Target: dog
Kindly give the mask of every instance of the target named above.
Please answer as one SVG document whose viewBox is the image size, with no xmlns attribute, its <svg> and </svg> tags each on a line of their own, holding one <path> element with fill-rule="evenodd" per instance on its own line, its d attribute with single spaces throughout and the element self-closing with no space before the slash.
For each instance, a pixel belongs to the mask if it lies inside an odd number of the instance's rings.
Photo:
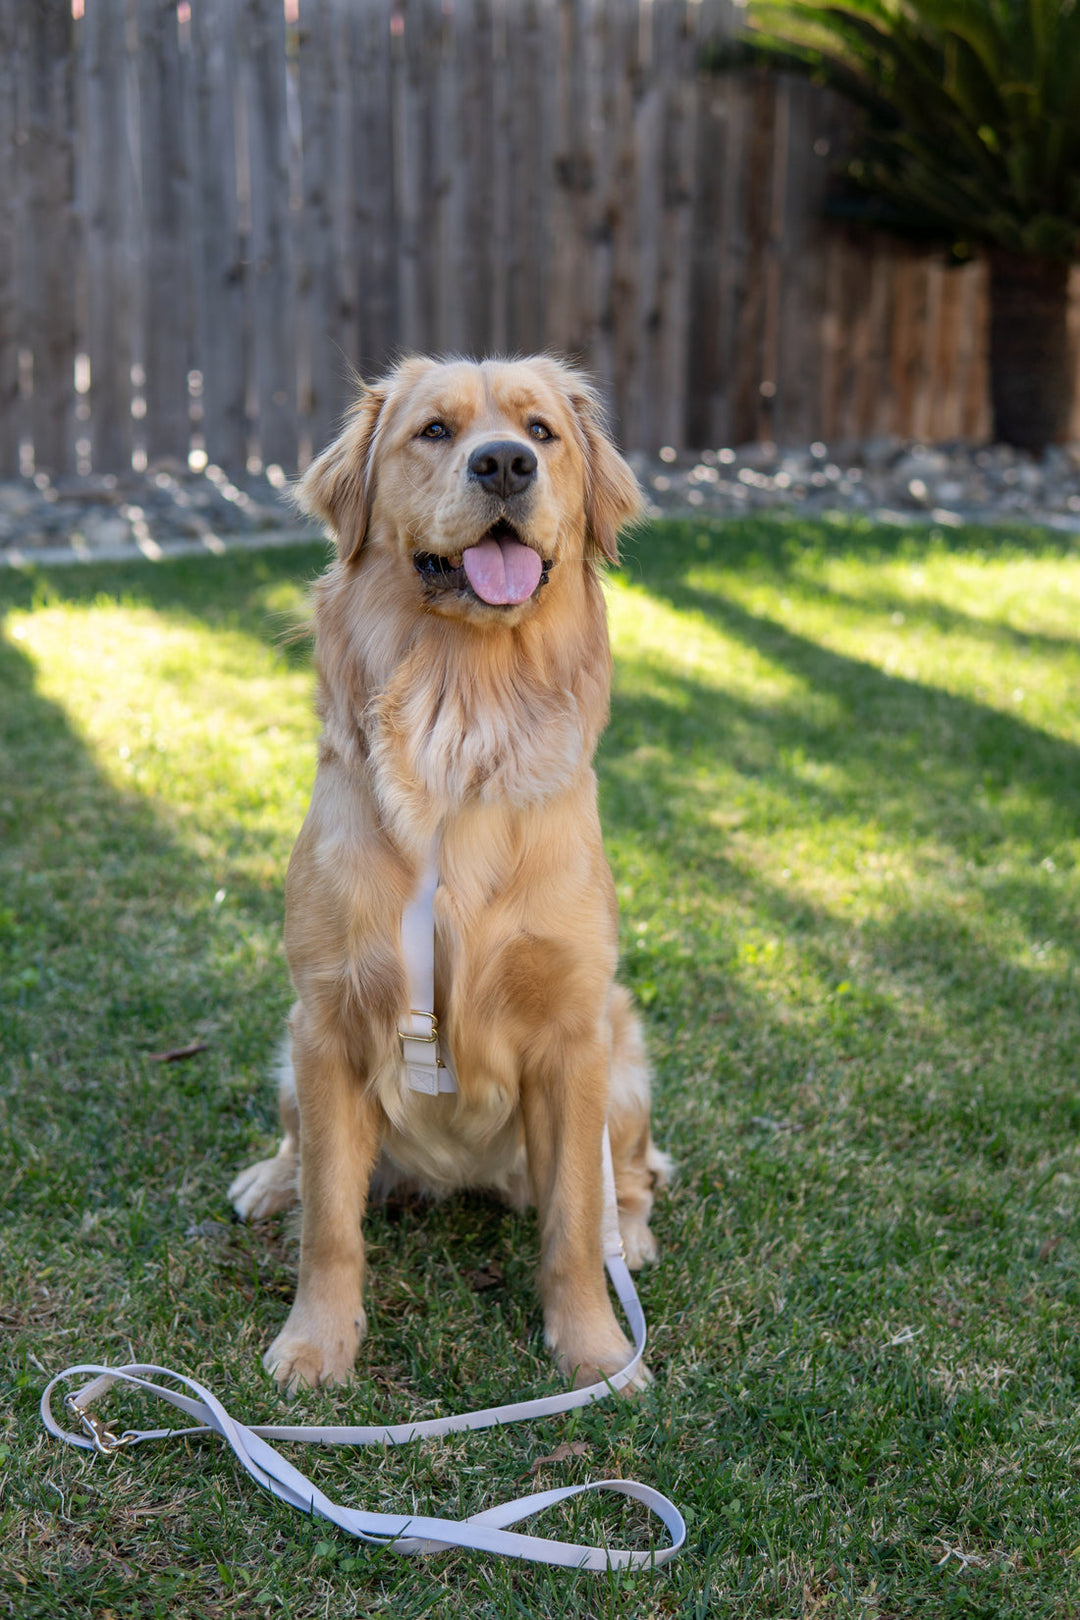
<svg viewBox="0 0 1080 1620">
<path fill-rule="evenodd" d="M 260 1219 L 301 1199 L 301 1247 L 296 1301 L 263 1360 L 283 1390 L 346 1381 L 365 1331 L 362 1221 L 367 1200 L 403 1183 L 434 1193 L 483 1188 L 538 1211 L 544 1336 L 560 1371 L 580 1386 L 616 1373 L 633 1354 L 607 1296 L 601 1248 L 603 1126 L 609 1127 L 623 1249 L 633 1269 L 656 1257 L 649 1213 L 671 1165 L 651 1140 L 649 1070 L 640 1026 L 627 991 L 616 983 L 617 919 L 613 880 L 602 847 L 592 756 L 608 715 L 611 662 L 600 570 L 617 559 L 618 533 L 640 514 L 639 487 L 606 431 L 594 388 L 577 369 L 547 357 L 477 362 L 410 357 L 361 393 L 338 439 L 312 464 L 296 490 L 300 505 L 330 526 L 338 555 L 313 592 L 321 740 L 312 800 L 287 870 L 285 947 L 296 996 L 279 1096 L 283 1137 L 276 1156 L 239 1174 L 228 1194 L 241 1219 Z M 433 850 L 438 850 L 434 918 L 435 1017 L 458 1090 L 426 1095 L 407 1086 L 399 1031 L 410 1013 L 401 919 Z"/>
</svg>

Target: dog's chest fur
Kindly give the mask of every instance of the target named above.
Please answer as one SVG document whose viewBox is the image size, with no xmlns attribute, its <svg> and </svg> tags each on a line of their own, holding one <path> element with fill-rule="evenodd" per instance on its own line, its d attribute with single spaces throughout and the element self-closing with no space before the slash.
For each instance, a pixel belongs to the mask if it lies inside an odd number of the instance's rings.
<svg viewBox="0 0 1080 1620">
<path fill-rule="evenodd" d="M 554 690 L 540 683 L 522 660 L 493 670 L 472 660 L 462 669 L 447 658 L 436 676 L 416 668 L 427 660 L 418 650 L 404 664 L 369 710 L 371 753 L 379 802 L 395 825 L 423 830 L 476 802 L 523 809 L 563 792 L 589 757 L 576 693 L 570 684 Z"/>
<path fill-rule="evenodd" d="M 324 620 L 330 644 L 349 646 L 352 657 L 325 671 L 322 708 L 328 742 L 366 775 L 387 828 L 413 858 L 453 815 L 479 804 L 526 810 L 558 796 L 590 765 L 600 729 L 606 719 L 610 666 L 605 609 L 599 584 L 587 569 L 561 583 L 572 611 L 559 616 L 559 634 L 534 623 L 519 631 L 485 633 L 430 613 L 418 619 L 387 612 L 384 594 L 392 584 L 384 569 L 323 591 L 316 618 Z"/>
</svg>

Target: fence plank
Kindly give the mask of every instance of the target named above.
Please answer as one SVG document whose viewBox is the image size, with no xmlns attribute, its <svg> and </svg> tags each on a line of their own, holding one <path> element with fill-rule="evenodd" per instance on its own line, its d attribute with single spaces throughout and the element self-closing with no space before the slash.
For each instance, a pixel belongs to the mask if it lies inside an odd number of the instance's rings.
<svg viewBox="0 0 1080 1620">
<path fill-rule="evenodd" d="M 528 318 L 522 328 L 521 346 L 524 352 L 546 349 L 568 356 L 553 325 L 550 297 L 556 204 L 559 97 L 557 84 L 560 22 L 557 0 L 536 0 L 532 29 L 528 37 L 533 58 L 531 91 L 521 96 L 518 102 L 522 119 L 531 116 L 532 121 L 524 124 L 523 144 L 534 170 L 531 181 L 533 199 L 530 230 L 525 250 L 528 256 L 522 277 L 528 303 Z"/>
<path fill-rule="evenodd" d="M 913 253 L 907 252 L 898 257 L 896 268 L 896 290 L 893 309 L 891 370 L 895 403 L 894 419 L 897 433 L 904 438 L 913 434 L 915 392 L 917 383 L 918 358 L 912 338 L 921 343 L 921 324 L 925 316 L 925 272 L 921 262 Z"/>
<path fill-rule="evenodd" d="M 298 406 L 303 426 L 298 462 L 306 464 L 314 450 L 328 441 L 343 407 L 349 361 L 358 363 L 357 295 L 345 278 L 345 235 L 349 202 L 349 112 L 345 86 L 346 17 L 340 0 L 304 0 L 299 16 L 299 89 L 302 165 L 302 228 L 297 240 Z"/>
<path fill-rule="evenodd" d="M 244 469 L 248 455 L 247 363 L 251 340 L 244 293 L 248 272 L 240 208 L 236 106 L 237 53 L 235 0 L 216 0 L 211 4 L 196 4 L 192 9 L 193 76 L 196 111 L 194 160 L 197 192 L 201 199 L 200 228 L 195 232 L 197 356 L 202 378 L 202 431 L 210 458 L 233 471 Z"/>
<path fill-rule="evenodd" d="M 665 443 L 681 448 L 685 446 L 685 402 L 688 384 L 688 348 L 691 323 L 693 178 L 697 162 L 694 69 L 696 54 L 697 0 L 685 6 L 664 5 L 656 8 L 656 24 L 663 44 L 659 64 L 663 85 L 663 144 L 660 312 L 656 360 L 657 436 Z"/>
<path fill-rule="evenodd" d="M 787 80 L 778 88 L 785 117 L 778 131 L 774 188 L 773 223 L 777 307 L 769 322 L 775 325 L 775 351 L 763 382 L 763 415 L 768 418 L 770 436 L 782 445 L 798 445 L 822 431 L 820 422 L 823 332 L 821 313 L 826 307 L 828 266 L 823 215 L 832 147 L 829 102 L 803 80 Z"/>
<path fill-rule="evenodd" d="M 462 354 L 468 349 L 468 316 L 465 295 L 477 246 L 469 239 L 466 218 L 467 179 L 462 152 L 461 58 L 464 42 L 455 7 L 446 0 L 429 0 L 434 95 L 431 106 L 433 150 L 430 158 L 435 186 L 432 204 L 430 257 L 434 274 L 432 293 L 432 346 L 438 354 Z"/>
<path fill-rule="evenodd" d="M 934 380 L 928 372 L 928 365 L 937 351 L 941 317 L 943 269 L 937 261 L 924 261 L 919 265 L 921 290 L 920 313 L 911 348 L 912 411 L 909 432 L 916 440 L 925 441 L 931 437 L 934 400 Z"/>
<path fill-rule="evenodd" d="M 509 202 L 512 212 L 506 267 L 506 346 L 511 353 L 527 354 L 543 347 L 543 221 L 550 157 L 542 111 L 542 78 L 543 25 L 539 0 L 515 0 L 507 11 L 505 48 L 500 73 L 505 83 L 508 172 L 512 179 Z"/>
<path fill-rule="evenodd" d="M 854 432 L 860 436 L 884 437 L 889 431 L 891 402 L 888 337 L 893 280 L 893 260 L 881 236 L 875 236 L 869 244 L 869 271 L 870 294 L 866 351 L 858 386 Z"/>
<path fill-rule="evenodd" d="M 313 312 L 313 318 L 323 325 L 322 343 L 334 343 L 335 365 L 327 368 L 328 424 L 332 428 L 351 399 L 354 379 L 361 366 L 361 304 L 354 235 L 355 178 L 355 75 L 357 64 L 353 61 L 354 35 L 352 16 L 355 8 L 351 0 L 333 0 L 334 85 L 331 107 L 331 140 L 334 146 L 333 231 L 335 262 L 334 291 L 337 314 L 336 321 L 333 311 Z M 303 37 L 301 32 L 301 63 L 303 59 Z"/>
<path fill-rule="evenodd" d="M 53 473 L 66 473 L 75 469 L 75 415 L 74 368 L 76 348 L 75 281 L 71 271 L 75 258 L 74 173 L 74 36 L 70 0 L 38 0 L 29 10 L 27 69 L 27 119 L 24 162 L 28 185 L 28 234 L 24 284 L 29 342 L 33 357 L 31 424 L 36 465 Z"/>
<path fill-rule="evenodd" d="M 551 79 L 553 93 L 547 115 L 549 129 L 552 134 L 551 167 L 552 197 L 549 220 L 551 249 L 548 262 L 546 342 L 570 357 L 581 358 L 586 348 L 579 294 L 581 279 L 577 233 L 581 209 L 579 192 L 586 182 L 580 127 L 584 106 L 583 64 L 579 47 L 579 13 L 584 0 L 555 0 L 551 17 L 554 63 Z"/>
<path fill-rule="evenodd" d="M 136 299 L 134 216 L 136 185 L 131 61 L 127 51 L 127 0 L 94 0 L 81 22 L 81 70 L 83 75 L 86 135 L 79 143 L 87 283 L 87 349 L 90 365 L 91 457 L 94 469 L 116 471 L 131 467 L 133 444 L 132 400 Z"/>
<path fill-rule="evenodd" d="M 459 0 L 462 32 L 459 36 L 459 61 L 462 70 L 461 151 L 464 173 L 465 233 L 473 263 L 465 269 L 466 349 L 471 355 L 481 355 L 492 350 L 495 326 L 494 313 L 495 284 L 490 236 L 495 227 L 495 132 L 493 82 L 494 70 L 493 0 Z"/>
<path fill-rule="evenodd" d="M 192 319 L 191 194 L 188 137 L 193 121 L 182 69 L 176 0 L 137 0 L 143 246 L 142 250 L 146 427 L 147 456 L 187 459 L 191 433 L 187 378 L 193 367 Z"/>
<path fill-rule="evenodd" d="M 720 271 L 728 129 L 726 102 L 716 77 L 698 71 L 697 79 L 695 193 L 691 210 L 691 270 L 690 303 L 693 314 L 689 342 L 686 394 L 686 438 L 695 447 L 719 446 L 722 441 L 722 375 L 728 357 L 723 348 L 723 324 Z M 730 31 L 728 0 L 702 0 L 700 28 L 702 47 L 714 48 L 723 34 Z"/>
<path fill-rule="evenodd" d="M 969 265 L 956 273 L 960 289 L 959 309 L 956 334 L 957 358 L 952 390 L 955 415 L 953 437 L 960 439 L 970 437 L 972 382 L 980 368 L 980 328 L 979 266 Z"/>
<path fill-rule="evenodd" d="M 628 441 L 635 444 L 657 443 L 658 432 L 654 422 L 656 355 L 655 333 L 660 321 L 660 234 L 658 226 L 662 205 L 662 138 L 663 92 L 655 71 L 654 36 L 654 0 L 641 0 L 634 60 L 636 79 L 632 139 L 635 210 L 633 249 L 635 264 L 635 293 L 633 309 L 635 328 L 635 358 L 623 412 Z"/>
<path fill-rule="evenodd" d="M 264 465 L 274 463 L 295 471 L 298 452 L 295 352 L 295 302 L 292 268 L 291 191 L 288 154 L 288 124 L 284 11 L 280 0 L 245 0 L 243 11 L 244 48 L 239 57 L 241 94 L 247 144 L 250 226 L 252 361 L 251 382 L 256 400 L 258 452 Z"/>
<path fill-rule="evenodd" d="M 22 419 L 19 376 L 18 318 L 21 302 L 19 291 L 18 222 L 22 205 L 21 130 L 17 114 L 21 59 L 18 22 L 21 9 L 17 0 L 0 0 L 0 162 L 8 182 L 0 188 L 0 478 L 11 478 L 19 474 Z"/>
<path fill-rule="evenodd" d="M 362 369 L 370 374 L 381 372 L 390 361 L 400 340 L 395 244 L 398 231 L 392 147 L 391 63 L 392 27 L 404 20 L 386 0 L 370 0 L 370 4 L 353 8 L 353 58 L 357 97 L 354 107 L 353 145 L 354 169 L 353 255 L 357 270 L 361 307 L 360 322 Z"/>
<path fill-rule="evenodd" d="M 507 69 L 510 45 L 508 36 L 516 18 L 518 0 L 492 0 L 491 69 L 492 97 L 492 223 L 489 239 L 492 262 L 492 320 L 488 347 L 496 353 L 506 355 L 510 350 L 510 273 L 514 239 L 518 226 L 513 135 L 513 115 Z"/>
<path fill-rule="evenodd" d="M 959 437 L 960 397 L 957 388 L 959 367 L 962 362 L 961 348 L 962 332 L 960 321 L 962 307 L 963 279 L 962 272 L 953 268 L 942 270 L 940 278 L 940 296 L 937 328 L 929 360 L 935 379 L 928 419 L 928 437 L 932 440 L 952 440 Z"/>
<path fill-rule="evenodd" d="M 863 243 L 856 247 L 849 239 L 845 244 L 843 259 L 844 267 L 840 295 L 845 327 L 841 390 L 838 416 L 833 436 L 838 443 L 849 446 L 859 438 L 860 406 L 860 390 L 870 361 L 872 309 L 874 285 Z"/>
<path fill-rule="evenodd" d="M 424 327 L 422 300 L 421 233 L 423 226 L 423 199 L 422 192 L 423 154 L 422 81 L 420 62 L 423 45 L 423 19 L 421 0 L 405 0 L 404 9 L 394 14 L 394 22 L 402 26 L 392 29 L 392 142 L 396 221 L 397 275 L 400 338 L 407 352 L 419 348 Z"/>
<path fill-rule="evenodd" d="M 610 397 L 614 381 L 616 301 L 613 290 L 615 251 L 613 227 L 613 192 L 616 147 L 612 138 L 617 117 L 616 80 L 621 77 L 621 40 L 616 13 L 600 0 L 592 0 L 583 41 L 588 180 L 583 219 L 588 284 L 583 289 L 583 322 L 588 334 L 588 366 L 603 396 Z"/>
<path fill-rule="evenodd" d="M 610 237 L 610 266 L 606 294 L 608 309 L 600 301 L 599 316 L 602 340 L 604 324 L 610 323 L 610 340 L 601 362 L 601 378 L 610 391 L 614 429 L 623 445 L 635 444 L 633 383 L 639 356 L 638 295 L 639 260 L 637 252 L 639 221 L 635 119 L 641 84 L 639 61 L 640 6 L 608 9 L 610 64 L 608 103 L 603 122 L 610 151 L 603 227 Z"/>
<path fill-rule="evenodd" d="M 761 384 L 767 352 L 767 319 L 766 286 L 776 118 L 776 89 L 767 76 L 759 72 L 745 82 L 740 110 L 743 139 L 733 154 L 737 166 L 733 177 L 734 209 L 728 248 L 733 260 L 729 294 L 728 325 L 733 376 L 730 432 L 735 443 L 758 438 L 761 427 Z"/>
</svg>

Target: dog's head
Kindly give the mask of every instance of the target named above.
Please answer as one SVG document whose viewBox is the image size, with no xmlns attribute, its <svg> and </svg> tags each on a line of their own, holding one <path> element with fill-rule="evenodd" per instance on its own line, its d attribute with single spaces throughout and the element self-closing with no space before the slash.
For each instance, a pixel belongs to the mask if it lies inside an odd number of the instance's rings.
<svg viewBox="0 0 1080 1620">
<path fill-rule="evenodd" d="M 362 393 L 341 436 L 314 462 L 297 489 L 300 504 L 332 525 L 343 563 L 359 562 L 365 543 L 391 551 L 426 609 L 483 622 L 518 622 L 539 601 L 553 569 L 617 559 L 617 534 L 640 510 L 637 482 L 606 433 L 595 391 L 580 373 L 549 356 L 521 360 L 444 361 L 412 357 Z"/>
</svg>

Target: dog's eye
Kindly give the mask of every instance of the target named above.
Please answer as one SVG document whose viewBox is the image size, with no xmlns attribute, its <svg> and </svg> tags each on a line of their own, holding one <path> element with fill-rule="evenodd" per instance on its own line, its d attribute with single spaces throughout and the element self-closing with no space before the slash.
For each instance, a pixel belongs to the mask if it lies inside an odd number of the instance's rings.
<svg viewBox="0 0 1080 1620">
<path fill-rule="evenodd" d="M 418 436 L 432 440 L 447 438 L 451 436 L 449 428 L 440 420 L 433 420 L 423 428 Z"/>
<path fill-rule="evenodd" d="M 539 440 L 544 441 L 552 440 L 555 436 L 548 427 L 542 422 L 537 420 L 529 424 L 528 431 L 531 436 Z"/>
</svg>

